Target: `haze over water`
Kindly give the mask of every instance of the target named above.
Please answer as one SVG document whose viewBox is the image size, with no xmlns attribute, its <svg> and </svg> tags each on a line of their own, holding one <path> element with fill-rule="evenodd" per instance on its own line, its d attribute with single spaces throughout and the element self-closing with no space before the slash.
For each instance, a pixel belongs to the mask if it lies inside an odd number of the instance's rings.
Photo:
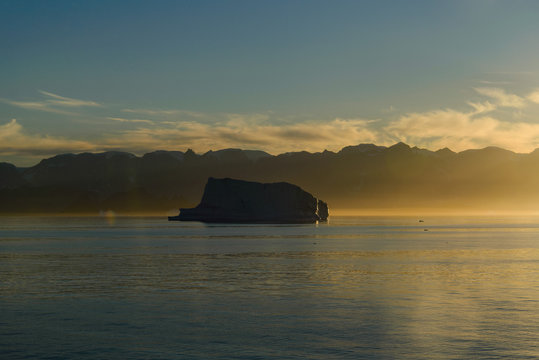
<svg viewBox="0 0 539 360">
<path fill-rule="evenodd" d="M 455 359 L 530 359 L 539 357 L 539 222 L 537 217 L 429 217 L 420 222 L 418 217 L 333 217 L 327 225 L 206 225 L 199 223 L 168 222 L 160 217 L 101 218 L 97 217 L 1 217 L 0 222 L 0 353 L 7 358 L 108 359 L 236 358 L 253 359 Z"/>
</svg>

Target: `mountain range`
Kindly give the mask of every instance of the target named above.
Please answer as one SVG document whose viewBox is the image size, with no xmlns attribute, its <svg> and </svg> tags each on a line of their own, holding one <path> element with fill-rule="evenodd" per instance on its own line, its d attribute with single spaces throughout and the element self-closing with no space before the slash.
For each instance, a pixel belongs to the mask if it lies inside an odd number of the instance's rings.
<svg viewBox="0 0 539 360">
<path fill-rule="evenodd" d="M 317 153 L 297 152 L 271 155 L 263 151 L 228 149 L 198 154 L 192 151 L 156 151 L 140 156 L 124 152 L 64 154 L 45 159 L 32 167 L 20 168 L 8 163 L 0 163 L 0 213 L 7 214 L 31 213 L 80 213 L 95 214 L 100 211 L 111 210 L 121 213 L 162 213 L 196 205 L 200 199 L 207 179 L 227 177 L 262 182 L 290 182 L 327 201 L 330 209 L 421 209 L 425 210 L 442 209 L 496 211 L 528 211 L 539 210 L 539 149 L 527 154 L 521 154 L 495 147 L 454 152 L 446 148 L 436 151 L 432 151 L 398 143 L 389 147 L 366 144 L 346 147 L 337 152 L 326 151 Z"/>
</svg>

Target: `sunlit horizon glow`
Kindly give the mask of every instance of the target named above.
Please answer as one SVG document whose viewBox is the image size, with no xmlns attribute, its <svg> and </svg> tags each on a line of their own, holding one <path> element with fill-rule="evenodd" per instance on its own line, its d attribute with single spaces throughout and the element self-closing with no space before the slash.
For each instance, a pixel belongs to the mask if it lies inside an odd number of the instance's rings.
<svg viewBox="0 0 539 360">
<path fill-rule="evenodd" d="M 294 151 L 337 151 L 346 146 L 368 143 L 387 146 L 400 142 L 434 151 L 445 147 L 457 151 L 495 146 L 520 153 L 528 153 L 539 147 L 539 51 L 535 44 L 539 26 L 539 4 L 525 2 L 457 1 L 446 3 L 419 1 L 409 4 L 368 3 L 340 1 L 330 4 L 318 1 L 282 3 L 266 2 L 202 3 L 163 1 L 158 5 L 136 1 L 129 6 L 101 1 L 74 5 L 63 0 L 50 4 L 7 2 L 0 5 L 1 32 L 0 47 L 6 55 L 0 59 L 3 78 L 0 88 L 0 159 L 21 166 L 33 165 L 41 159 L 62 153 L 125 151 L 139 155 L 156 150 L 193 150 L 198 153 L 228 148 L 262 150 L 274 155 Z"/>
</svg>

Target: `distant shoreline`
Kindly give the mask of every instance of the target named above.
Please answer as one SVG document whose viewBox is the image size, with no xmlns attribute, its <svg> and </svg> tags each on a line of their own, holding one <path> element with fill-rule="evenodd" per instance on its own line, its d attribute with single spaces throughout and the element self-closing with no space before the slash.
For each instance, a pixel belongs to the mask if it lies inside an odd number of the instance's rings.
<svg viewBox="0 0 539 360">
<path fill-rule="evenodd" d="M 420 208 L 414 209 L 410 208 L 406 209 L 378 208 L 374 209 L 332 209 L 329 220 L 333 217 L 417 217 L 418 219 L 439 216 L 467 216 L 471 217 L 494 216 L 539 216 L 539 211 L 505 210 L 484 210 L 478 209 L 472 210 L 468 209 L 464 210 L 450 209 L 430 209 Z M 13 217 L 87 217 L 105 218 L 111 216 L 118 217 L 150 217 L 165 218 L 172 215 L 177 214 L 177 210 L 172 210 L 165 212 L 111 212 L 107 213 L 85 212 L 73 212 L 69 213 L 61 212 L 36 212 L 0 213 L 0 218 Z"/>
</svg>

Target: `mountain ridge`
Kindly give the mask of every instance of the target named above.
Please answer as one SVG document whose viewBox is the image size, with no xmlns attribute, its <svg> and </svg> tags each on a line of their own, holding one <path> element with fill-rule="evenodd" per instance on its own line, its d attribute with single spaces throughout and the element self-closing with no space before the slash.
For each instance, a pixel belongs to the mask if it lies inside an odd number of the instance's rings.
<svg viewBox="0 0 539 360">
<path fill-rule="evenodd" d="M 361 144 L 344 147 L 339 152 L 327 151 L 313 153 L 302 151 L 273 155 L 258 150 L 224 149 L 197 154 L 189 148 L 186 152 L 158 150 L 139 156 L 126 152 L 115 151 L 95 153 L 61 154 L 42 160 L 32 167 L 18 168 L 8 163 L 0 163 L 0 214 L 43 212 L 47 213 L 80 212 L 95 213 L 106 210 L 125 212 L 160 212 L 194 205 L 199 198 L 208 177 L 231 177 L 250 181 L 271 182 L 285 181 L 295 184 L 326 199 L 332 208 L 356 208 L 360 209 L 416 207 L 423 208 L 469 208 L 478 206 L 487 209 L 499 208 L 536 209 L 535 203 L 539 203 L 539 195 L 535 188 L 539 181 L 539 149 L 527 154 L 517 153 L 497 147 L 491 147 L 454 152 L 446 147 L 435 151 L 410 146 L 401 142 L 388 147 L 371 144 Z"/>
</svg>

